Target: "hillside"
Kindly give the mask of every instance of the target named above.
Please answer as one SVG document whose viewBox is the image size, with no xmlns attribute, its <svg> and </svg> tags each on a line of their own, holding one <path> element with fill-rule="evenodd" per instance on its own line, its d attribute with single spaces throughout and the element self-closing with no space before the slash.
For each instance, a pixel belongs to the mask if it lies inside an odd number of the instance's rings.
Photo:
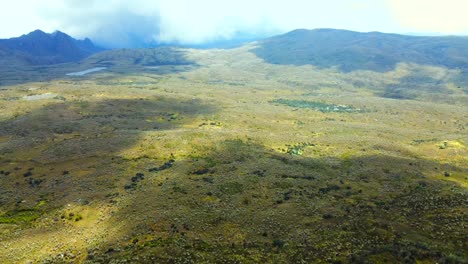
<svg viewBox="0 0 468 264">
<path fill-rule="evenodd" d="M 185 52 L 180 49 L 169 47 L 161 47 L 157 48 L 137 49 L 121 49 L 107 50 L 93 54 L 77 62 L 70 62 L 66 64 L 36 65 L 30 65 L 27 61 L 22 64 L 17 64 L 16 67 L 0 67 L 0 86 L 3 85 L 23 83 L 33 81 L 47 81 L 58 78 L 62 78 L 68 73 L 81 71 L 92 68 L 101 67 L 105 67 L 107 71 L 124 73 L 135 72 L 172 72 L 183 71 L 197 66 L 194 62 L 185 57 Z M 19 56 L 16 52 L 13 58 L 7 61 L 14 61 L 18 63 L 23 57 Z M 44 57 L 32 57 L 39 60 Z M 0 48 L 0 59 L 2 56 L 2 51 Z"/>
<path fill-rule="evenodd" d="M 173 48 L 111 50 L 98 53 L 80 61 L 61 64 L 7 69 L 9 80 L 1 76 L 0 99 L 0 263 L 367 263 L 465 263 L 468 258 L 466 219 L 468 204 L 468 85 L 462 71 L 442 66 L 398 62 L 393 69 L 344 72 L 338 68 L 269 63 L 254 54 L 260 43 L 252 43 L 238 48 L 208 50 Z"/>
<path fill-rule="evenodd" d="M 95 46 L 89 39 L 77 40 L 62 32 L 58 31 L 48 34 L 40 30 L 36 30 L 28 34 L 16 38 L 4 39 L 0 39 L 0 65 L 45 65 L 69 62 L 78 61 L 92 54 L 104 50 Z"/>
<path fill-rule="evenodd" d="M 86 60 L 87 63 L 91 63 L 102 66 L 116 66 L 121 65 L 130 66 L 134 65 L 145 66 L 153 66 L 176 65 L 188 65 L 193 63 L 184 57 L 183 53 L 174 48 L 168 47 L 161 47 L 159 48 L 133 49 L 120 49 L 110 50 L 98 53 L 91 56 Z"/>
<path fill-rule="evenodd" d="M 336 67 L 345 72 L 360 70 L 366 70 L 382 72 L 393 70 L 397 64 L 402 62 L 426 65 L 441 66 L 453 69 L 460 68 L 468 72 L 468 37 L 431 37 L 409 36 L 375 32 L 363 33 L 344 30 L 328 29 L 307 30 L 301 29 L 260 41 L 259 47 L 253 51 L 268 63 L 278 64 L 301 65 L 309 64 L 324 68 Z"/>
</svg>

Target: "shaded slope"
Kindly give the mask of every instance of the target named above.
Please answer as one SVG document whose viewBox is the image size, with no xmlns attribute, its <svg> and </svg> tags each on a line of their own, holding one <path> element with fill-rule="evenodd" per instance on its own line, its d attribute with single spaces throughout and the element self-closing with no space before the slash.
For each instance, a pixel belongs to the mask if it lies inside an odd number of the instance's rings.
<svg viewBox="0 0 468 264">
<path fill-rule="evenodd" d="M 77 40 L 64 33 L 59 31 L 49 34 L 37 30 L 25 35 L 15 38 L 0 40 L 0 64 L 10 64 L 43 65 L 77 61 L 87 57 L 96 52 L 102 51 L 102 49 L 95 46 L 89 39 Z"/>
<path fill-rule="evenodd" d="M 155 48 L 149 49 L 124 49 L 108 50 L 99 52 L 77 62 L 73 61 L 65 64 L 55 65 L 30 65 L 27 59 L 28 57 L 17 55 L 22 53 L 18 52 L 11 54 L 11 51 L 3 50 L 0 45 L 0 87 L 1 86 L 23 83 L 49 81 L 54 79 L 71 78 L 66 76 L 67 73 L 78 72 L 90 69 L 96 67 L 107 67 L 106 72 L 109 72 L 121 74 L 140 73 L 144 72 L 158 74 L 168 74 L 193 70 L 198 65 L 187 57 L 187 50 L 168 47 Z M 42 57 L 33 57 L 36 58 L 44 58 Z M 3 65 L 8 65 L 4 67 L 1 67 Z"/>
<path fill-rule="evenodd" d="M 91 62 L 97 65 L 103 66 L 124 65 L 158 66 L 167 65 L 186 65 L 195 64 L 187 59 L 186 60 L 185 53 L 179 49 L 168 47 L 161 47 L 159 48 L 135 49 L 120 49 L 105 51 L 94 55 L 88 58 L 86 62 Z"/>
<path fill-rule="evenodd" d="M 117 261 L 165 263 L 173 263 L 175 258 L 190 263 L 215 263 L 220 260 L 225 263 L 364 263 L 370 260 L 380 263 L 411 263 L 417 260 L 455 262 L 466 255 L 461 232 L 452 232 L 451 228 L 458 226 L 463 222 L 461 209 L 466 205 L 466 193 L 461 186 L 426 176 L 437 166 L 461 173 L 463 169 L 421 159 L 376 155 L 343 159 L 327 157 L 313 159 L 280 153 L 262 146 L 238 140 L 222 141 L 205 156 L 189 159 L 177 159 L 169 168 L 155 172 L 144 170 L 133 170 L 129 175 L 143 171 L 146 178 L 136 184 L 135 190 L 121 195 L 129 198 L 128 203 L 113 216 L 112 221 L 123 225 L 127 239 L 123 241 L 110 241 L 100 248 L 89 248 L 88 261 L 102 263 Z M 143 167 L 151 168 L 154 161 L 142 161 Z M 121 248 L 125 250 L 109 253 L 109 248 Z M 120 192 L 124 190 L 126 181 L 120 184 Z"/>
<path fill-rule="evenodd" d="M 468 37 L 420 37 L 381 33 L 377 32 L 363 33 L 343 30 L 327 29 L 306 30 L 301 29 L 260 41 L 260 47 L 254 49 L 254 53 L 269 63 L 276 64 L 282 64 L 301 65 L 310 64 L 325 68 L 337 66 L 343 71 L 347 72 L 355 70 L 369 70 L 382 72 L 392 70 L 398 62 L 404 62 L 441 66 L 452 68 L 468 68 Z"/>
</svg>

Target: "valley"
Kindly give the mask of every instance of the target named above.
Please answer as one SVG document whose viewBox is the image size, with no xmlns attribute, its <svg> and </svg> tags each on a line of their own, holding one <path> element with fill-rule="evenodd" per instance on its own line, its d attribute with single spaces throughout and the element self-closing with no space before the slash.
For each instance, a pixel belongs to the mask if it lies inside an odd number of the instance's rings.
<svg viewBox="0 0 468 264">
<path fill-rule="evenodd" d="M 416 61 L 394 61 L 376 71 L 360 64 L 344 69 L 338 65 L 315 65 L 307 63 L 284 63 L 259 56 L 263 42 L 255 42 L 233 49 L 194 49 L 168 48 L 102 51 L 80 61 L 50 65 L 1 68 L 0 83 L 0 263 L 465 263 L 468 257 L 466 218 L 468 203 L 468 104 L 466 68 L 449 65 L 420 64 Z"/>
</svg>

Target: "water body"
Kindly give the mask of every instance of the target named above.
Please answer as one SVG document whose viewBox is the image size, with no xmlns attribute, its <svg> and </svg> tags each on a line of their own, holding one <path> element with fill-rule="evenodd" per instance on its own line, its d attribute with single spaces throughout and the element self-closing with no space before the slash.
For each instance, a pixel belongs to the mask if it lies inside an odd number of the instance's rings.
<svg viewBox="0 0 468 264">
<path fill-rule="evenodd" d="M 34 95 L 24 96 L 23 99 L 28 101 L 32 101 L 44 99 L 49 99 L 57 97 L 59 95 L 52 93 L 46 93 L 44 94 Z"/>
<path fill-rule="evenodd" d="M 108 67 L 96 67 L 94 68 L 93 68 L 78 72 L 68 73 L 65 75 L 70 76 L 83 76 L 90 73 L 101 71 L 106 69 Z"/>
</svg>

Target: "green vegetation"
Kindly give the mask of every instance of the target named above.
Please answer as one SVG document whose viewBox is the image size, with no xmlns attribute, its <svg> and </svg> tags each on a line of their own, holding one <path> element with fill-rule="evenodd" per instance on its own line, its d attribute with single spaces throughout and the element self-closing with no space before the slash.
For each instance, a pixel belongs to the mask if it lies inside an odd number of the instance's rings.
<svg viewBox="0 0 468 264">
<path fill-rule="evenodd" d="M 293 100 L 281 99 L 277 99 L 270 102 L 274 103 L 286 105 L 291 107 L 302 108 L 307 108 L 311 109 L 325 113 L 334 112 L 349 112 L 347 113 L 356 112 L 362 112 L 364 111 L 360 109 L 356 109 L 350 106 L 342 105 L 337 105 L 320 102 L 307 101 L 303 100 Z"/>
<path fill-rule="evenodd" d="M 312 143 L 308 143 L 302 142 L 304 143 L 300 143 L 293 145 L 286 145 L 287 148 L 286 153 L 293 155 L 303 155 L 304 153 L 304 149 L 311 146 L 315 146 L 316 145 Z"/>
<path fill-rule="evenodd" d="M 23 210 L 18 210 L 10 211 L 0 216 L 0 224 L 28 224 L 32 222 L 38 218 L 41 215 L 40 212 L 34 209 L 21 209 Z"/>
<path fill-rule="evenodd" d="M 83 219 L 83 216 L 79 214 L 76 214 L 72 212 L 68 212 L 70 213 L 63 214 L 61 217 L 61 219 L 65 219 L 69 221 L 76 222 L 77 222 Z"/>
</svg>

